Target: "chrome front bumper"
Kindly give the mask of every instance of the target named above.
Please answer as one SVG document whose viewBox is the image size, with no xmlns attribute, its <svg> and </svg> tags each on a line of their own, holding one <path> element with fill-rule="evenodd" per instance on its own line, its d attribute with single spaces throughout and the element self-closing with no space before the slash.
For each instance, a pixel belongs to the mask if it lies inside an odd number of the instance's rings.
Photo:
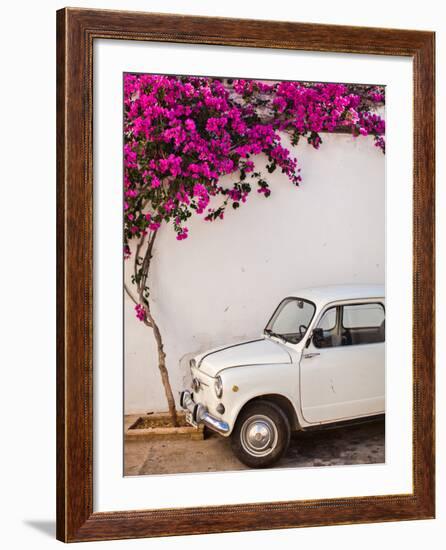
<svg viewBox="0 0 446 550">
<path fill-rule="evenodd" d="M 190 414 L 190 418 L 186 413 L 186 420 L 193 425 L 202 423 L 212 430 L 224 435 L 230 431 L 229 425 L 225 422 L 211 415 L 205 406 L 199 403 L 197 404 L 194 402 L 192 393 L 186 389 L 185 391 L 181 392 L 180 399 L 180 406 Z"/>
</svg>

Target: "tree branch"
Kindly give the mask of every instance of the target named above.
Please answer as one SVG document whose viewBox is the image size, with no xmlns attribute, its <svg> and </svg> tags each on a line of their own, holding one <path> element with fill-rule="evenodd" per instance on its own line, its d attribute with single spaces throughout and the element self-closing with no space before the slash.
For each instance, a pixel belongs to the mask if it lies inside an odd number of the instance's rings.
<svg viewBox="0 0 446 550">
<path fill-rule="evenodd" d="M 139 305 L 137 300 L 136 299 L 131 293 L 126 284 L 124 282 L 124 287 L 125 291 L 130 298 L 134 303 L 135 305 Z M 145 325 L 151 328 L 153 328 L 153 326 L 149 320 L 145 319 L 143 321 Z"/>
<path fill-rule="evenodd" d="M 136 305 L 138 305 L 138 303 L 136 299 L 131 293 L 129 289 L 126 284 L 125 282 L 124 285 L 124 289 L 127 294 L 130 298 L 135 304 Z"/>
<path fill-rule="evenodd" d="M 148 275 L 150 267 L 150 263 L 152 256 L 152 252 L 157 233 L 157 231 L 154 231 L 149 238 L 146 251 L 143 262 L 141 267 L 141 271 L 142 275 L 139 288 L 139 292 L 140 300 L 145 303 L 148 301 L 144 299 L 143 293 L 145 289 Z"/>
<path fill-rule="evenodd" d="M 142 246 L 143 246 L 145 239 L 146 235 L 142 234 L 141 238 L 137 245 L 135 253 L 134 266 L 134 274 L 135 278 L 137 277 L 138 265 L 139 254 Z"/>
</svg>

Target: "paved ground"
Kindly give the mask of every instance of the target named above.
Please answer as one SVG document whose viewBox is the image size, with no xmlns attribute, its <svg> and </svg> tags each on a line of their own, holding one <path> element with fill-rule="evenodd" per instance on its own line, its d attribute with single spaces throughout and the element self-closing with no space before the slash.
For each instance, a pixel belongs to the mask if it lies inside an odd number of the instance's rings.
<svg viewBox="0 0 446 550">
<path fill-rule="evenodd" d="M 150 442 L 125 442 L 125 475 L 139 475 L 196 472 L 241 470 L 247 468 L 236 459 L 231 450 L 230 441 L 215 434 L 211 434 L 204 440 L 195 441 L 189 440 L 162 440 Z M 380 463 L 385 462 L 385 428 L 383 420 L 334 430 L 300 433 L 293 435 L 288 452 L 275 467 L 279 468 Z"/>
</svg>

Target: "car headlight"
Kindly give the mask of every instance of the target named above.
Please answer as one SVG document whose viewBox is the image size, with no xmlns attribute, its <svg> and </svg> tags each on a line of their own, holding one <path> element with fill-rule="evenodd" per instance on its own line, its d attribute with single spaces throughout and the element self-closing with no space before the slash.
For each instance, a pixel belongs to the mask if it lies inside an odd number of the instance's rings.
<svg viewBox="0 0 446 550">
<path fill-rule="evenodd" d="M 192 358 L 189 363 L 190 367 L 191 368 L 195 368 L 196 366 L 196 359 L 194 358 Z"/>
<path fill-rule="evenodd" d="M 217 398 L 221 398 L 223 393 L 223 385 L 222 380 L 220 376 L 217 376 L 216 380 L 215 381 L 214 387 Z"/>
</svg>

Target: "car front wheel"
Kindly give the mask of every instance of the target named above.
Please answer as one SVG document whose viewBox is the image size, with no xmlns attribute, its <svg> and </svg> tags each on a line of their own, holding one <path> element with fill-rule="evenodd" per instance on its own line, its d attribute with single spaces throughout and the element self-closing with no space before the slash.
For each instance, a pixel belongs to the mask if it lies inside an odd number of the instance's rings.
<svg viewBox="0 0 446 550">
<path fill-rule="evenodd" d="M 252 468 L 262 468 L 271 466 L 280 459 L 287 449 L 290 441 L 290 425 L 286 416 L 279 406 L 269 401 L 260 400 L 253 402 L 245 407 L 240 414 L 231 437 L 231 444 L 234 453 L 241 462 Z"/>
</svg>

